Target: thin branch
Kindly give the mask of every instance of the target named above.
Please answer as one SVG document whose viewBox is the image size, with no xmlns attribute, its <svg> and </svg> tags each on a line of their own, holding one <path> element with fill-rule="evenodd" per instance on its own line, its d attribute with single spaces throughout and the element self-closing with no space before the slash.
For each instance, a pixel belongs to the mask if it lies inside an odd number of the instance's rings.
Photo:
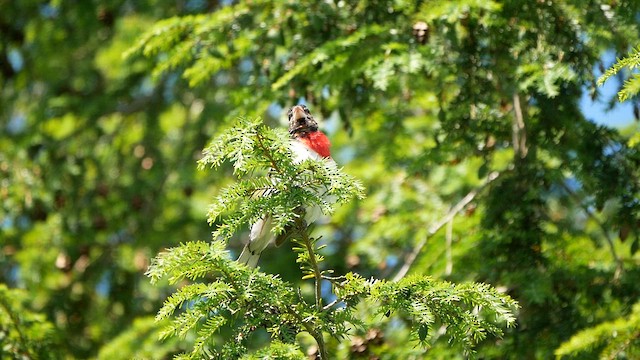
<svg viewBox="0 0 640 360">
<path fill-rule="evenodd" d="M 332 276 L 322 275 L 322 278 L 329 281 L 333 282 L 345 280 L 346 278 L 346 276 Z"/>
<path fill-rule="evenodd" d="M 618 255 L 615 249 L 613 240 L 610 235 L 606 227 L 581 200 L 576 193 L 571 190 L 564 182 L 560 182 L 562 186 L 568 194 L 574 201 L 585 212 L 589 218 L 595 222 L 601 230 L 606 240 L 611 253 L 613 258 L 616 263 L 616 270 L 614 274 L 614 279 L 618 279 L 621 274 L 623 270 L 623 262 Z"/>
<path fill-rule="evenodd" d="M 315 294 L 316 306 L 320 311 L 322 308 L 321 284 L 322 278 L 322 274 L 319 268 L 316 256 L 311 239 L 308 234 L 307 228 L 302 219 L 299 217 L 297 221 L 304 245 L 309 253 L 309 262 L 312 268 L 314 274 L 315 286 Z"/>
<path fill-rule="evenodd" d="M 405 276 L 421 251 L 426 244 L 428 239 L 432 236 L 455 217 L 457 213 L 461 211 L 464 207 L 472 201 L 478 193 L 497 178 L 500 174 L 497 172 L 492 172 L 488 175 L 484 184 L 478 188 L 471 191 L 454 206 L 451 209 L 443 218 L 431 225 L 426 236 L 415 246 L 412 252 L 405 257 L 405 262 L 393 279 L 393 281 L 398 281 Z"/>
<path fill-rule="evenodd" d="M 452 272 L 453 263 L 452 258 L 452 246 L 453 218 L 447 223 L 446 232 L 446 262 L 445 275 L 449 276 Z"/>
<path fill-rule="evenodd" d="M 328 354 L 322 333 L 314 328 L 313 324 L 308 321 L 304 319 L 291 307 L 287 307 L 288 312 L 297 319 L 298 322 L 302 324 L 305 329 L 316 341 L 318 345 L 318 350 L 320 354 L 320 359 L 324 360 L 328 359 Z"/>
<path fill-rule="evenodd" d="M 264 144 L 262 135 L 258 132 L 257 134 L 256 132 L 256 137 L 259 147 L 263 150 L 264 154 L 269 160 L 273 169 L 282 175 L 283 173 L 272 156 L 269 150 Z"/>
<path fill-rule="evenodd" d="M 528 150 L 526 142 L 526 131 L 522 108 L 521 106 L 519 94 L 516 91 L 513 96 L 513 103 L 515 114 L 513 125 L 512 123 L 514 155 L 524 158 L 527 156 Z"/>
<path fill-rule="evenodd" d="M 311 266 L 314 274 L 315 288 L 315 295 L 316 307 L 319 311 L 323 311 L 321 286 L 322 278 L 322 274 L 319 267 L 312 240 L 309 236 L 308 228 L 303 218 L 299 217 L 296 221 L 300 235 L 301 233 L 302 240 L 309 254 L 309 263 Z M 311 329 L 305 326 L 316 341 L 318 345 L 318 349 L 321 359 L 324 360 L 328 359 L 328 354 L 322 332 Z"/>
<path fill-rule="evenodd" d="M 332 307 L 340 302 L 340 300 L 338 299 L 336 299 L 334 300 L 322 308 L 322 311 L 326 311 L 330 309 Z"/>
</svg>

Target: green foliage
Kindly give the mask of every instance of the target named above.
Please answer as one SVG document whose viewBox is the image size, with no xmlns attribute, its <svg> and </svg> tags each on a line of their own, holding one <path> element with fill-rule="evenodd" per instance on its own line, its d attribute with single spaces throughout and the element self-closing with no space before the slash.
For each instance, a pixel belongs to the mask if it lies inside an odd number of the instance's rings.
<svg viewBox="0 0 640 360">
<path fill-rule="evenodd" d="M 153 316 L 137 318 L 130 327 L 102 347 L 97 355 L 97 359 L 104 360 L 155 359 L 166 358 L 173 354 L 178 353 L 180 349 L 185 348 L 187 344 L 181 344 L 177 338 L 161 342 L 158 341 L 162 328 L 167 322 L 158 322 Z"/>
<path fill-rule="evenodd" d="M 294 344 L 287 344 L 275 341 L 269 345 L 269 346 L 254 353 L 245 355 L 240 359 L 247 360 L 265 360 L 272 359 L 295 360 L 305 360 L 308 358 L 300 351 L 299 347 Z"/>
<path fill-rule="evenodd" d="M 43 316 L 55 328 L 60 345 L 53 354 L 65 358 L 92 358 L 102 346 L 128 329 L 137 317 L 147 317 L 162 303 L 163 291 L 150 286 L 144 274 L 150 257 L 164 247 L 178 244 L 182 237 L 196 238 L 208 235 L 207 228 L 197 225 L 205 218 L 197 210 L 197 193 L 210 185 L 198 181 L 196 165 L 188 160 L 204 146 L 214 129 L 203 120 L 225 110 L 225 105 L 212 110 L 201 105 L 210 97 L 192 96 L 182 102 L 176 95 L 181 87 L 172 85 L 168 76 L 151 83 L 147 75 L 150 63 L 142 58 L 124 63 L 122 54 L 142 32 L 158 19 L 188 11 L 156 1 L 129 3 L 120 0 L 76 3 L 28 1 L 2 2 L 0 14 L 0 189 L 0 282 L 11 288 L 23 288 L 27 293 L 26 308 Z"/>
<path fill-rule="evenodd" d="M 296 293 L 278 277 L 250 270 L 229 259 L 223 241 L 207 242 L 190 242 L 162 253 L 154 259 L 148 273 L 154 282 L 163 277 L 168 277 L 171 284 L 185 279 L 198 280 L 205 278 L 213 278 L 215 282 L 205 283 L 195 283 L 183 286 L 175 293 L 167 299 L 157 316 L 157 320 L 168 319 L 178 310 L 174 320 L 164 328 L 160 335 L 163 339 L 177 335 L 184 339 L 190 331 L 195 331 L 196 335 L 192 351 L 178 358 L 198 358 L 206 354 L 224 358 L 237 358 L 247 351 L 248 341 L 252 333 L 259 329 L 265 328 L 272 338 L 291 344 L 295 339 L 295 335 L 304 324 L 300 320 L 314 315 L 296 312 Z M 216 333 L 223 327 L 232 328 L 228 340 L 218 350 L 213 347 Z"/>
<path fill-rule="evenodd" d="M 185 279 L 196 280 L 214 279 L 207 283 L 198 282 L 182 286 L 166 300 L 155 319 L 164 320 L 175 314 L 175 319 L 159 334 L 163 338 L 178 336 L 184 339 L 190 332 L 196 333 L 193 350 L 179 358 L 198 358 L 204 354 L 225 358 L 242 356 L 247 351 L 252 334 L 261 329 L 266 330 L 274 342 L 269 348 L 261 350 L 250 356 L 259 358 L 273 352 L 295 353 L 296 335 L 303 331 L 314 333 L 326 332 L 340 340 L 349 334 L 349 328 L 361 324 L 350 312 L 360 301 L 375 302 L 373 315 L 397 313 L 414 323 L 414 335 L 426 347 L 436 326 L 446 325 L 452 341 L 461 343 L 465 352 L 471 352 L 474 346 L 488 335 L 501 336 L 504 332 L 498 327 L 501 323 L 511 327 L 516 323 L 512 312 L 518 304 L 507 296 L 484 284 L 453 284 L 422 277 L 407 278 L 399 282 L 369 281 L 351 273 L 339 278 L 331 278 L 337 296 L 344 307 L 326 307 L 319 310 L 299 296 L 293 285 L 282 281 L 278 277 L 249 269 L 229 259 L 223 242 L 190 242 L 162 253 L 155 258 L 148 273 L 154 283 L 166 276 L 171 283 L 178 283 Z M 223 344 L 216 349 L 216 333 L 226 327 L 231 328 Z"/>
<path fill-rule="evenodd" d="M 26 305 L 27 294 L 23 291 L 7 288 L 4 284 L 0 284 L 0 357 L 15 359 L 61 359 L 59 352 L 57 334 L 52 324 L 48 322 L 43 314 L 34 313 Z"/>
<path fill-rule="evenodd" d="M 413 322 L 412 333 L 420 342 L 422 346 L 429 346 L 435 332 L 441 327 L 445 328 L 451 342 L 461 343 L 465 353 L 469 354 L 477 343 L 485 339 L 487 335 L 502 337 L 503 331 L 495 324 L 504 324 L 508 327 L 515 326 L 515 318 L 513 311 L 518 308 L 517 303 L 508 296 L 485 284 L 470 283 L 466 284 L 454 284 L 444 281 L 438 281 L 429 277 L 417 276 L 402 279 L 398 282 L 376 281 L 367 281 L 359 276 L 348 272 L 343 283 L 335 284 L 337 295 L 350 305 L 350 300 L 353 296 L 378 303 L 376 313 L 388 316 L 392 313 L 397 313 Z"/>
<path fill-rule="evenodd" d="M 489 334 L 500 337 L 503 333 L 496 324 L 514 325 L 515 321 L 512 311 L 517 308 L 517 302 L 484 284 L 455 285 L 425 277 L 414 277 L 397 282 L 369 281 L 351 273 L 339 278 L 328 277 L 330 270 L 320 271 L 318 265 L 324 258 L 316 253 L 322 248 L 315 239 L 310 238 L 305 224 L 299 221 L 296 209 L 318 205 L 331 212 L 335 204 L 363 196 L 361 186 L 353 178 L 321 160 L 294 164 L 287 146 L 289 140 L 284 132 L 275 132 L 258 121 L 241 120 L 236 127 L 222 133 L 205 151 L 199 166 L 211 165 L 219 167 L 226 158 L 233 162 L 235 174 L 241 175 L 256 174 L 269 168 L 266 180 L 244 179 L 222 190 L 209 211 L 209 220 L 212 224 L 222 213 L 232 213 L 217 225 L 212 242 L 189 242 L 163 252 L 154 259 L 147 273 L 154 282 L 166 277 L 172 285 L 187 279 L 199 282 L 183 285 L 165 301 L 157 316 L 158 321 L 175 317 L 159 336 L 163 338 L 178 336 L 184 339 L 191 331 L 196 333 L 192 352 L 176 357 L 192 359 L 207 355 L 219 358 L 237 358 L 246 354 L 253 333 L 264 328 L 274 342 L 269 348 L 255 354 L 259 358 L 265 354 L 283 351 L 290 356 L 300 353 L 293 346 L 299 333 L 306 332 L 315 338 L 322 358 L 328 358 L 323 333 L 328 333 L 337 340 L 349 335 L 349 327 L 363 323 L 351 314 L 360 300 L 376 302 L 377 314 L 399 313 L 415 324 L 414 331 L 422 344 L 426 345 L 435 325 L 447 326 L 452 341 L 461 343 L 465 352 L 470 353 L 474 346 Z M 278 277 L 250 269 L 229 259 L 225 244 L 244 222 L 256 221 L 266 213 L 273 215 L 276 235 L 287 226 L 297 226 L 298 233 L 292 238 L 304 280 L 311 277 L 316 283 L 315 307 L 303 299 L 294 285 L 283 281 Z M 323 307 L 320 284 L 324 280 L 332 281 L 338 299 Z M 335 203 L 325 202 L 316 195 L 320 189 L 326 189 L 327 195 L 333 196 Z M 216 344 L 216 334 L 227 327 L 230 332 L 222 344 Z M 344 307 L 333 308 L 340 302 Z"/>
<path fill-rule="evenodd" d="M 618 93 L 618 99 L 622 102 L 627 100 L 637 95 L 640 91 L 640 74 L 635 70 L 640 67 L 640 46 L 633 50 L 626 56 L 617 60 L 597 81 L 598 85 L 602 86 L 606 80 L 615 75 L 626 68 L 629 72 L 629 76 Z"/>
<path fill-rule="evenodd" d="M 151 256 L 187 240 L 209 238 L 205 210 L 213 195 L 229 191 L 238 202 L 222 208 L 212 225 L 239 225 L 226 245 L 232 255 L 240 251 L 250 218 L 237 218 L 243 209 L 259 206 L 232 193 L 239 183 L 276 188 L 260 171 L 233 175 L 233 167 L 223 163 L 216 172 L 197 171 L 196 161 L 212 137 L 238 124 L 237 117 L 261 118 L 272 128 L 282 127 L 283 109 L 304 101 L 332 141 L 332 158 L 363 185 L 368 198 L 350 200 L 313 226 L 313 233 L 299 232 L 292 245 L 269 250 L 261 260 L 262 269 L 294 288 L 311 307 L 315 306 L 316 275 L 360 274 L 367 279 L 394 279 L 399 271 L 458 284 L 489 283 L 518 301 L 517 327 L 506 329 L 502 339 L 490 335 L 475 346 L 478 356 L 487 359 L 550 359 L 561 344 L 584 329 L 625 317 L 640 297 L 638 262 L 640 203 L 640 137 L 635 124 L 622 131 L 587 121 L 593 116 L 582 106 L 586 97 L 613 104 L 593 73 L 612 52 L 624 59 L 640 41 L 640 2 L 603 0 L 529 1 L 432 0 L 428 1 L 157 1 L 0 1 L 0 283 L 26 294 L 19 311 L 39 315 L 55 328 L 55 354 L 65 358 L 122 357 L 165 358 L 191 350 L 198 332 L 157 342 L 157 335 L 174 317 L 153 325 L 150 320 L 173 290 L 163 281 L 152 287 L 145 275 Z M 465 358 L 462 346 L 451 346 L 437 323 L 431 333 L 399 312 L 388 318 L 375 314 L 380 304 L 353 289 L 353 311 L 334 324 L 358 320 L 345 339 L 326 338 L 326 347 L 338 358 Z M 295 346 L 273 339 L 262 329 L 249 340 L 250 356 L 269 353 L 312 354 L 318 349 L 316 339 L 302 331 Z M 324 307 L 334 301 L 325 279 L 320 285 Z M 221 344 L 231 332 L 229 323 L 216 334 L 215 344 Z M 623 66 L 616 76 L 634 78 L 637 70 Z M 313 267 L 309 247 L 322 262 Z M 431 349 L 412 345 L 424 337 Z M 290 205 L 314 199 L 306 193 Z M 191 303 L 186 301 L 174 314 L 181 314 Z M 273 196 L 261 201 L 286 202 Z M 599 350 L 576 355 L 597 356 Z M 288 209 L 274 210 L 285 217 Z"/>
<path fill-rule="evenodd" d="M 636 304 L 629 315 L 623 317 L 612 321 L 605 322 L 596 326 L 578 332 L 560 346 L 555 352 L 557 358 L 577 358 L 583 356 L 597 354 L 600 359 L 630 359 L 640 357 L 640 304 Z"/>
<path fill-rule="evenodd" d="M 363 187 L 350 176 L 337 170 L 334 165 L 321 161 L 308 160 L 298 165 L 294 164 L 288 146 L 288 137 L 285 131 L 275 131 L 265 126 L 258 119 L 253 121 L 239 120 L 237 126 L 225 132 L 203 151 L 204 155 L 199 161 L 199 168 L 204 168 L 208 165 L 218 168 L 225 159 L 229 159 L 233 164 L 234 172 L 240 176 L 271 168 L 269 176 L 246 179 L 224 189 L 216 198 L 208 213 L 209 224 L 213 223 L 225 213 L 233 213 L 223 219 L 214 232 L 213 237 L 228 240 L 243 224 L 255 222 L 269 212 L 273 219 L 273 233 L 278 234 L 282 233 L 287 225 L 292 225 L 297 215 L 294 211 L 304 205 L 320 207 L 326 215 L 333 211 L 332 204 L 327 203 L 319 194 L 334 198 L 339 203 L 344 203 L 356 197 L 363 197 Z"/>
<path fill-rule="evenodd" d="M 640 308 L 640 304 L 636 303 L 633 307 L 631 313 L 612 321 L 607 321 L 595 326 L 580 331 L 563 343 L 556 349 L 555 354 L 557 358 L 577 358 L 587 355 L 592 356 L 596 355 L 601 359 L 628 359 L 640 356 Z M 626 80 L 618 94 L 618 99 L 621 103 L 636 95 L 640 92 L 640 78 L 634 70 L 640 66 L 640 47 L 631 52 L 628 56 L 620 59 L 598 79 L 598 85 L 602 85 L 605 81 L 625 68 L 632 72 L 630 78 Z M 637 237 L 630 248 L 632 253 L 637 252 L 638 244 Z M 635 147 L 633 137 L 629 140 L 630 146 Z"/>
</svg>

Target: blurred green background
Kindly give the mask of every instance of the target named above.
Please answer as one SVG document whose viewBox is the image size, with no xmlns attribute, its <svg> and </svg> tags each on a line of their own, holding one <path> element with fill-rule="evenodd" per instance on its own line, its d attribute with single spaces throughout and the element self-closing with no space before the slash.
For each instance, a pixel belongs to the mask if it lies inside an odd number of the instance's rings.
<svg viewBox="0 0 640 360">
<path fill-rule="evenodd" d="M 306 103 L 332 140 L 334 159 L 366 186 L 367 198 L 344 207 L 315 228 L 327 243 L 327 265 L 339 272 L 356 271 L 366 277 L 393 278 L 414 251 L 418 256 L 408 271 L 458 282 L 481 281 L 504 290 L 521 304 L 517 328 L 481 344 L 477 355 L 487 359 L 549 359 L 560 345 L 580 331 L 608 321 L 628 319 L 640 293 L 638 248 L 640 143 L 637 98 L 616 112 L 604 113 L 601 108 L 615 107 L 615 79 L 604 93 L 594 84 L 599 74 L 640 42 L 640 2 L 599 0 L 584 1 L 368 0 L 352 1 L 18 1 L 0 0 L 0 284 L 0 347 L 1 358 L 168 358 L 189 346 L 189 339 L 159 342 L 153 316 L 171 290 L 167 286 L 152 287 L 144 274 L 150 259 L 161 250 L 188 241 L 209 239 L 212 228 L 206 223 L 206 208 L 218 189 L 233 179 L 230 168 L 217 172 L 196 171 L 200 150 L 220 131 L 240 117 L 262 116 L 271 126 L 283 126 L 284 111 L 293 104 Z M 381 327 L 379 340 L 367 342 L 357 336 L 339 345 L 341 357 L 397 359 L 463 357 L 444 340 L 424 354 L 416 350 L 402 320 L 367 319 Z M 294 256 L 287 245 L 264 253 L 260 267 L 293 282 L 300 282 Z M 577 358 L 598 358 L 615 336 L 610 331 L 598 342 L 573 354 Z M 638 336 L 612 358 L 631 359 L 638 355 Z M 460 201 L 464 205 L 448 226 L 434 227 Z M 241 248 L 246 231 L 229 244 L 233 257 Z"/>
</svg>

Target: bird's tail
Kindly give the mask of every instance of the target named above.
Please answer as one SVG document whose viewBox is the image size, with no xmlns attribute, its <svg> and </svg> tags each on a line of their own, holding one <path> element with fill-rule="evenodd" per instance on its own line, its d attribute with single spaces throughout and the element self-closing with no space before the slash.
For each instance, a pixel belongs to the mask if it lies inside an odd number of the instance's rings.
<svg viewBox="0 0 640 360">
<path fill-rule="evenodd" d="M 255 268 L 259 260 L 262 251 L 252 251 L 250 248 L 251 242 L 250 244 L 245 245 L 237 261 L 240 263 L 245 265 L 251 268 Z"/>
<path fill-rule="evenodd" d="M 249 241 L 245 246 L 237 261 L 248 266 L 248 267 L 255 268 L 262 252 L 273 240 L 273 234 L 270 233 L 271 223 L 271 216 L 266 216 L 252 225 L 250 233 Z"/>
</svg>

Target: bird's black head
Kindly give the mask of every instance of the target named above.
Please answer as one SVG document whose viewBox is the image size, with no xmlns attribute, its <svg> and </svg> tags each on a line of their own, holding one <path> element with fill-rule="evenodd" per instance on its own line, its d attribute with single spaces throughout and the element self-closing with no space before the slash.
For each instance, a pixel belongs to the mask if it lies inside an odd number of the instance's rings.
<svg viewBox="0 0 640 360">
<path fill-rule="evenodd" d="M 318 125 L 316 121 L 311 114 L 308 108 L 304 105 L 296 105 L 291 108 L 288 112 L 289 129 L 289 133 L 293 136 L 298 136 L 307 134 L 318 130 Z"/>
</svg>

